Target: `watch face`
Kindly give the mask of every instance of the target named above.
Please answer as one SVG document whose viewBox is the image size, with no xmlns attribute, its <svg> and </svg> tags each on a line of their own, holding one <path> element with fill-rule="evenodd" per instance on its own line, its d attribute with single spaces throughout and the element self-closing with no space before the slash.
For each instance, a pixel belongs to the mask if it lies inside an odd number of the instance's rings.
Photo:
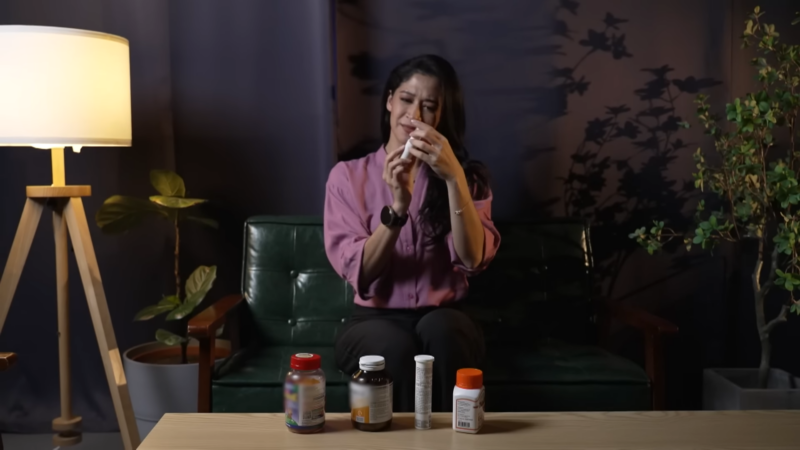
<svg viewBox="0 0 800 450">
<path fill-rule="evenodd" d="M 382 210 L 381 213 L 381 223 L 388 226 L 392 224 L 393 220 L 393 216 L 391 208 L 389 206 L 385 206 Z"/>
</svg>

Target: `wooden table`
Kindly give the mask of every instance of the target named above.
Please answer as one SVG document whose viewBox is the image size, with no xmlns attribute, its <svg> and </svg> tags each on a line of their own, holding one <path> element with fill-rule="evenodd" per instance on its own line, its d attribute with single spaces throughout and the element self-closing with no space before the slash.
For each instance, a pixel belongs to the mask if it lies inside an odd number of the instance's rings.
<svg viewBox="0 0 800 450">
<path fill-rule="evenodd" d="M 375 433 L 362 432 L 352 429 L 348 414 L 328 414 L 324 432 L 312 435 L 296 435 L 285 429 L 282 414 L 165 414 L 138 450 L 232 450 L 303 449 L 350 450 L 485 449 L 489 450 L 586 449 L 648 450 L 653 449 L 800 449 L 800 411 L 763 411 L 729 412 L 643 412 L 621 413 L 499 413 L 489 414 L 480 435 L 458 434 L 451 429 L 451 414 L 434 414 L 433 430 L 414 430 L 412 414 L 395 414 L 391 431 Z"/>
</svg>

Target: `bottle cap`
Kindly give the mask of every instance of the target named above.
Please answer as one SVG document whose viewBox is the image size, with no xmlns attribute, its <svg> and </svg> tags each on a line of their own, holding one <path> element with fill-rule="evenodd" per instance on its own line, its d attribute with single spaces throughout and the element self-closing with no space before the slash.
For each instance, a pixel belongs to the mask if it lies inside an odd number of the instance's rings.
<svg viewBox="0 0 800 450">
<path fill-rule="evenodd" d="M 483 375 L 480 369 L 466 368 L 457 370 L 457 375 L 456 386 L 463 389 L 480 389 L 483 384 Z"/>
<path fill-rule="evenodd" d="M 308 353 L 299 353 L 292 356 L 290 360 L 290 366 L 292 369 L 303 370 L 318 370 L 321 366 L 321 359 L 320 355 Z"/>
<path fill-rule="evenodd" d="M 434 361 L 434 357 L 429 355 L 416 355 L 414 359 L 416 363 L 420 363 L 426 365 L 431 365 Z"/>
<path fill-rule="evenodd" d="M 385 369 L 385 361 L 384 357 L 375 355 L 371 355 L 367 356 L 362 356 L 359 360 L 359 369 L 367 371 L 379 371 Z"/>
</svg>

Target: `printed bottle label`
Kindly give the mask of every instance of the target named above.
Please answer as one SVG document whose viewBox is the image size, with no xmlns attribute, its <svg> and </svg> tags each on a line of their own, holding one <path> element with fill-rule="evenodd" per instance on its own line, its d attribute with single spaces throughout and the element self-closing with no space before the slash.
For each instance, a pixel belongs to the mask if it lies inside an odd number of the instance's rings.
<svg viewBox="0 0 800 450">
<path fill-rule="evenodd" d="M 325 414 L 324 410 L 325 402 L 325 389 L 324 384 L 318 382 L 311 384 L 303 384 L 285 383 L 285 390 L 284 394 L 285 402 L 285 415 L 287 426 L 295 428 L 314 426 L 324 423 L 325 419 Z"/>
<path fill-rule="evenodd" d="M 351 417 L 353 421 L 366 424 L 386 422 L 392 418 L 393 384 L 378 386 L 372 386 L 359 383 L 350 383 L 350 392 Z"/>
<path fill-rule="evenodd" d="M 456 429 L 473 431 L 478 430 L 482 427 L 484 416 L 484 391 L 482 390 L 477 400 L 465 399 L 457 399 L 454 413 L 455 415 L 455 425 Z"/>
</svg>

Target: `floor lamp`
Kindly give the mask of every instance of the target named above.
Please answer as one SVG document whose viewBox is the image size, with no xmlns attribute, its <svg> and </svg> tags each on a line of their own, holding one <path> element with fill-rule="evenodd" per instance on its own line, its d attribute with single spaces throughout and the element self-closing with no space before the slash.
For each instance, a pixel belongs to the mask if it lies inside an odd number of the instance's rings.
<svg viewBox="0 0 800 450">
<path fill-rule="evenodd" d="M 55 446 L 73 445 L 81 441 L 81 417 L 74 415 L 71 408 L 68 297 L 68 239 L 71 239 L 121 433 L 125 449 L 134 450 L 139 444 L 139 436 L 95 254 L 81 197 L 91 195 L 91 186 L 65 185 L 64 148 L 71 147 L 77 153 L 83 146 L 131 146 L 129 47 L 127 40 L 118 36 L 89 31 L 63 28 L 0 25 L 0 146 L 27 146 L 50 150 L 53 177 L 51 186 L 26 186 L 27 199 L 0 282 L 0 333 L 5 321 L 40 219 L 45 209 L 52 210 L 55 243 L 60 375 L 61 415 L 53 420 Z"/>
</svg>

